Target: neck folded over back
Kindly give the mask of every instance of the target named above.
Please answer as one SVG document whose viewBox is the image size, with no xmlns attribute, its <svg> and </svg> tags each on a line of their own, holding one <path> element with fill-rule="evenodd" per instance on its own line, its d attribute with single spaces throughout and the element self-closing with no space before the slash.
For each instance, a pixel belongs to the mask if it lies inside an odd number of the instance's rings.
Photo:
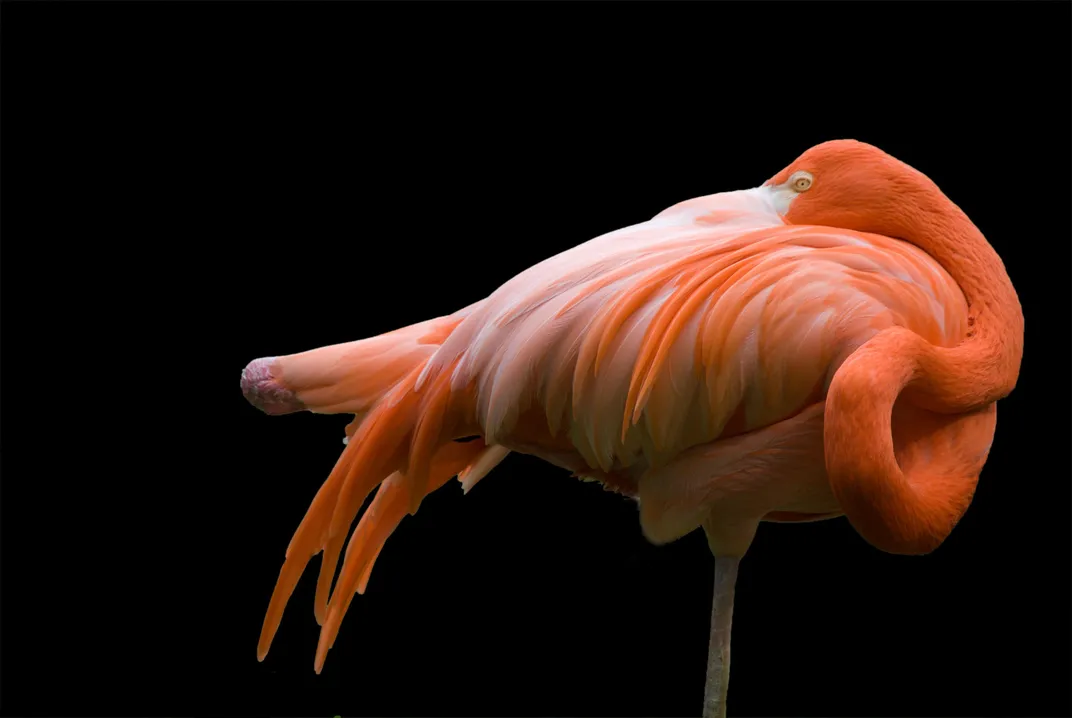
<svg viewBox="0 0 1072 718">
<path fill-rule="evenodd" d="M 1022 357 L 1024 320 L 1017 295 L 999 257 L 968 217 L 928 181 L 912 205 L 887 220 L 882 232 L 906 240 L 930 254 L 960 285 L 969 306 L 969 331 L 960 344 L 952 348 L 936 347 L 905 328 L 886 329 L 854 353 L 839 369 L 830 385 L 825 412 L 824 450 L 831 487 L 851 523 L 863 537 L 878 548 L 893 553 L 928 553 L 942 543 L 967 509 L 993 438 L 996 419 L 995 402 L 1009 394 L 1015 385 Z"/>
</svg>

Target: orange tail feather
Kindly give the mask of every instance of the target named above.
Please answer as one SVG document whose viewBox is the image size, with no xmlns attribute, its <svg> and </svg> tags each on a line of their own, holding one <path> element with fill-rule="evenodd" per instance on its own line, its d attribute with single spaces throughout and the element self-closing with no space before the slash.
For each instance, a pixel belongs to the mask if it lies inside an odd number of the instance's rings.
<svg viewBox="0 0 1072 718">
<path fill-rule="evenodd" d="M 452 441 L 461 428 L 466 415 L 465 399 L 450 391 L 450 366 L 417 392 L 413 387 L 426 362 L 421 361 L 387 391 L 360 422 L 330 476 L 318 492 L 292 540 L 264 620 L 257 655 L 262 661 L 278 628 L 287 602 L 312 557 L 323 551 L 313 612 L 322 628 L 314 666 L 319 673 L 353 596 L 365 590 L 371 569 L 383 546 L 406 513 L 414 513 L 424 496 L 483 459 L 487 449 L 482 439 L 463 443 Z M 379 485 L 379 490 L 348 542 L 334 590 L 332 584 L 347 535 L 367 495 Z"/>
</svg>

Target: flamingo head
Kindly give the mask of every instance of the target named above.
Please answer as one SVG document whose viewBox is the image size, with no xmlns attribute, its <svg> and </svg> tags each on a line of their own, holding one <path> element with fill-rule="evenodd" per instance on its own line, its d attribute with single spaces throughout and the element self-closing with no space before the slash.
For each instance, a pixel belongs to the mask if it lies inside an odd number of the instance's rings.
<svg viewBox="0 0 1072 718">
<path fill-rule="evenodd" d="M 913 213 L 926 211 L 935 193 L 942 196 L 937 186 L 921 173 L 874 146 L 854 140 L 833 140 L 813 146 L 763 185 L 772 191 L 776 208 L 787 223 L 801 225 L 822 225 L 904 238 L 914 220 Z"/>
</svg>

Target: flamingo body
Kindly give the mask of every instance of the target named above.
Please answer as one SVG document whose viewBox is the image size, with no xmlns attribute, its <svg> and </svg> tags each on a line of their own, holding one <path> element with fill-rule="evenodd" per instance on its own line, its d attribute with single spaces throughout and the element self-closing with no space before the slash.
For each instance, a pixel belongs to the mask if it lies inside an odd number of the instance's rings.
<svg viewBox="0 0 1072 718">
<path fill-rule="evenodd" d="M 466 492 L 510 452 L 531 454 L 638 500 L 641 526 L 648 539 L 663 544 L 703 526 L 715 557 L 742 557 L 760 521 L 809 521 L 846 514 L 863 536 L 883 550 L 922 554 L 941 542 L 966 508 L 996 429 L 994 403 L 1015 381 L 1023 338 L 1019 307 L 1001 307 L 981 286 L 996 269 L 967 271 L 924 231 L 943 224 L 963 236 L 957 251 L 976 251 L 976 238 L 927 179 L 871 146 L 845 141 L 819 145 L 763 186 L 684 201 L 637 225 L 606 234 L 548 259 L 510 279 L 490 296 L 453 314 L 370 339 L 254 362 L 243 372 L 243 390 L 251 401 L 272 414 L 304 409 L 322 413 L 353 413 L 348 444 L 294 537 L 266 618 L 258 655 L 263 659 L 292 589 L 311 556 L 324 551 L 314 613 L 323 626 L 315 664 L 318 672 L 353 596 L 363 591 L 379 550 L 403 515 L 415 512 L 422 498 L 457 474 Z M 334 591 L 330 588 L 346 538 L 365 496 L 379 485 L 377 495 L 352 535 Z M 981 365 L 967 369 L 964 346 L 973 339 Z M 906 195 L 915 202 L 906 211 L 895 203 Z M 979 316 L 984 306 L 998 321 Z"/>
</svg>

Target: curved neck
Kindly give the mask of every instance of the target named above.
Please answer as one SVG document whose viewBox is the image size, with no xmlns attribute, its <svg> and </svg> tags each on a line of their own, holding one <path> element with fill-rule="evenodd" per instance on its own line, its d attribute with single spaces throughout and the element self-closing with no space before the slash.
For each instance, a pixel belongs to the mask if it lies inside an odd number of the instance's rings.
<svg viewBox="0 0 1072 718">
<path fill-rule="evenodd" d="M 980 231 L 960 209 L 928 180 L 910 210 L 902 209 L 898 221 L 901 237 L 924 250 L 946 270 L 963 291 L 969 307 L 969 332 L 960 344 L 950 349 L 928 345 L 921 351 L 919 373 L 906 389 L 915 402 L 936 412 L 959 412 L 975 410 L 1008 395 L 1016 384 L 1022 358 L 1024 321 L 1020 302 L 1002 261 Z"/>
<path fill-rule="evenodd" d="M 936 347 L 902 326 L 885 329 L 856 351 L 837 371 L 828 390 L 824 422 L 825 461 L 831 489 L 853 526 L 872 545 L 892 553 L 927 553 L 942 543 L 968 507 L 994 434 L 995 402 L 1013 390 L 1022 358 L 1024 321 L 1018 297 L 999 257 L 972 222 L 929 181 L 917 185 L 914 201 L 882 217 L 883 233 L 915 244 L 935 259 L 961 287 L 969 306 L 969 333 L 953 348 Z M 914 406 L 934 412 L 934 418 L 916 414 L 896 428 L 892 422 L 895 406 L 903 395 L 908 412 Z M 915 454 L 913 446 L 928 448 Z"/>
</svg>

